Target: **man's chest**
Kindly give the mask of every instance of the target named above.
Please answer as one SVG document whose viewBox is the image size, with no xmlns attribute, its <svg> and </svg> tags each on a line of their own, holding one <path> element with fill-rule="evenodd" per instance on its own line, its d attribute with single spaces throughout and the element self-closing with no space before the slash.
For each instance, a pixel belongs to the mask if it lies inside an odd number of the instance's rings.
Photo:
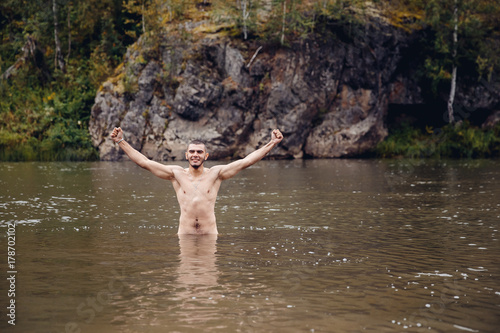
<svg viewBox="0 0 500 333">
<path fill-rule="evenodd" d="M 199 177 L 193 177 L 188 175 L 184 175 L 177 177 L 173 184 L 176 191 L 179 195 L 197 196 L 201 194 L 206 197 L 212 197 L 216 196 L 220 187 L 221 181 L 217 178 L 209 174 L 206 174 Z"/>
</svg>

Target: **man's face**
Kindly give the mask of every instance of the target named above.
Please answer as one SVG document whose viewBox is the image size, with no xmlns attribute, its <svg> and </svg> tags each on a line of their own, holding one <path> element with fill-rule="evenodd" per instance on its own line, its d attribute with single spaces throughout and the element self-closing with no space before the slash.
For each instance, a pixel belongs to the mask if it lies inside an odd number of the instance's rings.
<svg viewBox="0 0 500 333">
<path fill-rule="evenodd" d="M 204 161 L 207 159 L 209 154 L 206 151 L 206 147 L 202 144 L 190 144 L 186 153 L 186 158 L 191 166 L 196 169 L 203 165 Z"/>
</svg>

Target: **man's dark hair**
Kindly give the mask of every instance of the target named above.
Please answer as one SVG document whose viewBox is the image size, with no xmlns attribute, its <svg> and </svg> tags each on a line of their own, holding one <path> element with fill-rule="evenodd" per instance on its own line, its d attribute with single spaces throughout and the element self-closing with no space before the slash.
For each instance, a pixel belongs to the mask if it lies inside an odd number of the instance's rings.
<svg viewBox="0 0 500 333">
<path fill-rule="evenodd" d="M 197 139 L 192 140 L 190 143 L 189 141 L 189 145 L 192 144 L 202 144 L 206 146 L 205 142 L 201 140 Z"/>
<path fill-rule="evenodd" d="M 199 139 L 195 139 L 191 141 L 190 141 L 188 145 L 189 148 L 189 145 L 193 144 L 200 145 L 200 144 L 204 145 L 205 149 L 206 152 L 208 150 L 207 147 L 207 146 L 204 141 L 203 141 Z"/>
</svg>

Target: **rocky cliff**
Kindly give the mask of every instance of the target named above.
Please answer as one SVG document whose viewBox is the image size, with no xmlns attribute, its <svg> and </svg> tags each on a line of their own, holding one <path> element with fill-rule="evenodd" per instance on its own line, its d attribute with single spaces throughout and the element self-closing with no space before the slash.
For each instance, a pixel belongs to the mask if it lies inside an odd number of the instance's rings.
<svg viewBox="0 0 500 333">
<path fill-rule="evenodd" d="M 270 153 L 276 158 L 300 158 L 304 157 L 327 158 L 359 155 L 372 148 L 388 134 L 383 119 L 390 104 L 422 104 L 421 90 L 412 77 L 412 54 L 415 38 L 402 30 L 380 22 L 367 24 L 357 36 L 346 34 L 344 28 L 333 22 L 326 22 L 321 32 L 293 42 L 286 47 L 261 44 L 257 41 L 245 42 L 220 37 L 190 38 L 185 35 L 195 34 L 194 27 L 182 27 L 183 34 L 170 34 L 156 38 L 154 43 L 143 38 L 129 49 L 123 65 L 117 71 L 117 75 L 106 82 L 96 96 L 90 123 L 90 131 L 94 145 L 98 147 L 102 160 L 120 160 L 123 154 L 108 137 L 114 126 L 121 126 L 129 143 L 148 157 L 157 160 L 182 160 L 188 142 L 194 138 L 206 141 L 212 159 L 243 157 L 268 141 L 272 129 L 279 128 L 286 137 L 281 145 Z M 498 104 L 498 98 L 489 104 Z"/>
</svg>

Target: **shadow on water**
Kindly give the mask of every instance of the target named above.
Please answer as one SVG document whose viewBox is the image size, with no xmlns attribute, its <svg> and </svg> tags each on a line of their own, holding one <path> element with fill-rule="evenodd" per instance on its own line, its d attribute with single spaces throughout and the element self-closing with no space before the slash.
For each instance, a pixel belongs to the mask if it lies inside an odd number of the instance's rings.
<svg viewBox="0 0 500 333">
<path fill-rule="evenodd" d="M 176 236 L 179 211 L 171 183 L 158 181 L 132 163 L 0 163 L 0 230 L 7 230 L 7 224 L 16 225 L 16 327 L 9 325 L 3 315 L 0 326 L 14 332 L 187 332 L 286 332 L 367 331 L 384 332 L 495 332 L 500 324 L 500 247 L 498 237 L 500 218 L 499 161 L 313 160 L 299 161 L 263 161 L 222 184 L 216 208 L 220 233 L 218 237 Z M 7 295 L 8 284 L 0 284 L 0 294 Z M 7 259 L 7 246 L 1 245 L 0 254 Z M 8 304 L 2 299 L 2 309 Z"/>
</svg>

